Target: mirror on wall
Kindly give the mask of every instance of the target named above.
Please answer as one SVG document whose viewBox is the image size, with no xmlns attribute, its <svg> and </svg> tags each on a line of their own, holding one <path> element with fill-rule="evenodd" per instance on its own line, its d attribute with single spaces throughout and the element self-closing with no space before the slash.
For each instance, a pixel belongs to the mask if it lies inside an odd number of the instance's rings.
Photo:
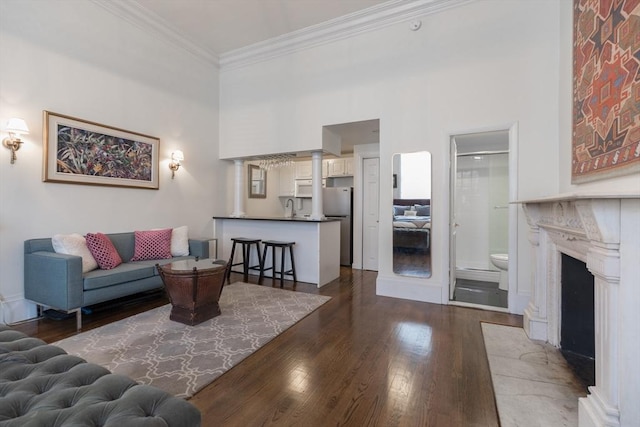
<svg viewBox="0 0 640 427">
<path fill-rule="evenodd" d="M 409 153 L 398 153 L 393 155 L 393 204 L 392 208 L 393 220 L 393 272 L 398 275 L 418 277 L 431 277 L 431 258 L 430 253 L 432 232 L 431 223 L 431 154 L 426 151 Z"/>
<path fill-rule="evenodd" d="M 266 198 L 267 174 L 266 170 L 263 169 L 256 165 L 248 164 L 248 178 L 249 188 L 248 186 L 249 194 L 248 198 Z"/>
</svg>

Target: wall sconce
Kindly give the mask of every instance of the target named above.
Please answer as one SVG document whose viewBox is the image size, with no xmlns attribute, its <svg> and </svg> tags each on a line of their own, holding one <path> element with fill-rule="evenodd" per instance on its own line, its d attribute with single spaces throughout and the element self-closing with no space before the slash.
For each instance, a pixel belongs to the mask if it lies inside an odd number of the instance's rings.
<svg viewBox="0 0 640 427">
<path fill-rule="evenodd" d="M 181 150 L 177 150 L 171 153 L 171 162 L 169 163 L 169 167 L 172 172 L 172 179 L 174 179 L 175 173 L 180 167 L 181 166 L 180 162 L 184 160 L 184 155 L 182 151 Z"/>
<path fill-rule="evenodd" d="M 18 118 L 10 118 L 7 124 L 3 130 L 9 133 L 9 137 L 3 139 L 3 145 L 11 150 L 11 164 L 14 164 L 16 159 L 16 152 L 20 147 L 23 141 L 15 135 L 28 134 L 29 130 L 25 121 L 25 120 Z"/>
</svg>

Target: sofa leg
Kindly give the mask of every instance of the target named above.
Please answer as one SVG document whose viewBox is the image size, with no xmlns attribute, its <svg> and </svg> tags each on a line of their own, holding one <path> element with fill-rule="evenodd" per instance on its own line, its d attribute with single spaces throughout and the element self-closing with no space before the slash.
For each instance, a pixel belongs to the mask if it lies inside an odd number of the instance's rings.
<svg viewBox="0 0 640 427">
<path fill-rule="evenodd" d="M 77 329 L 78 331 L 81 330 L 82 326 L 82 312 L 81 308 L 77 308 L 79 309 L 72 310 L 71 312 L 76 312 L 76 319 Z"/>
</svg>

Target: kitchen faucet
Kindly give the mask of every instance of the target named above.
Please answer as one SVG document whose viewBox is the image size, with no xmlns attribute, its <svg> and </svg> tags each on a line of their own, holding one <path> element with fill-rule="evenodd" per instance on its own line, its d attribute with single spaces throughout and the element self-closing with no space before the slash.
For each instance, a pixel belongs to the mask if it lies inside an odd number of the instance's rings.
<svg viewBox="0 0 640 427">
<path fill-rule="evenodd" d="M 287 217 L 293 218 L 295 215 L 294 207 L 294 203 L 293 199 L 289 198 L 290 199 L 287 199 L 285 206 L 285 211 L 289 206 L 289 202 L 291 202 L 291 212 L 289 216 Z M 286 213 L 285 214 L 286 216 Z"/>
</svg>

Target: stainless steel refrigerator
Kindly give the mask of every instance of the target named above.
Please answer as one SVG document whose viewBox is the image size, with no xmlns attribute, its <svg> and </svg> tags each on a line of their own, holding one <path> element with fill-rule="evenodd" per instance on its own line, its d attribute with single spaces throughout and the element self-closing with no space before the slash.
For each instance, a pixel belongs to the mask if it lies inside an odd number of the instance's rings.
<svg viewBox="0 0 640 427">
<path fill-rule="evenodd" d="M 353 191 L 352 187 L 336 187 L 332 188 L 323 188 L 323 201 L 324 215 L 328 218 L 336 218 L 340 219 L 341 226 L 340 239 L 340 264 L 346 266 L 351 266 L 352 262 L 353 234 L 352 236 L 353 212 Z"/>
</svg>

